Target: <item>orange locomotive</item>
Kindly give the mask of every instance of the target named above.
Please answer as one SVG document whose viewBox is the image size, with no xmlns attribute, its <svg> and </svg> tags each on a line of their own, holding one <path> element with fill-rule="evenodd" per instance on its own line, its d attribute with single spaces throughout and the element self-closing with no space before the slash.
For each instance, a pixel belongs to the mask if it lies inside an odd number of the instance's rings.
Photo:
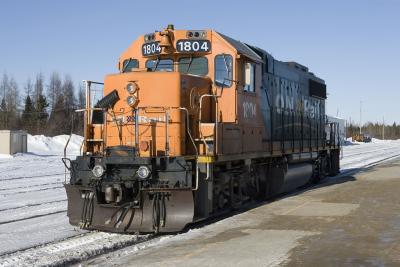
<svg viewBox="0 0 400 267">
<path fill-rule="evenodd" d="M 73 160 L 64 159 L 71 174 L 70 182 L 65 185 L 68 198 L 68 214 L 70 223 L 85 228 L 116 232 L 172 232 L 182 230 L 187 224 L 239 206 L 249 200 L 270 198 L 339 171 L 339 142 L 335 124 L 326 124 L 325 108 L 326 84 L 299 63 L 278 61 L 262 49 L 240 42 L 213 30 L 176 30 L 170 24 L 166 29 L 141 36 L 121 55 L 118 64 L 119 73 L 105 76 L 103 98 L 95 102 L 94 85 L 104 83 L 86 82 L 86 108 L 80 111 L 85 113 L 85 133 L 82 155 Z"/>
</svg>

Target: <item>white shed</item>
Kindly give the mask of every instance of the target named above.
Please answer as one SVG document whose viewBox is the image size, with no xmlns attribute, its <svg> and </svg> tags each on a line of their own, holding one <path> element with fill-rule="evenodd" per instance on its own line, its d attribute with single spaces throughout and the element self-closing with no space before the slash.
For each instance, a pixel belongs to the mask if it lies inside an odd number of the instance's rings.
<svg viewBox="0 0 400 267">
<path fill-rule="evenodd" d="M 11 155 L 17 153 L 26 153 L 27 151 L 27 133 L 23 131 L 7 130 L 0 130 L 0 154 L 9 154 Z"/>
<path fill-rule="evenodd" d="M 338 117 L 330 116 L 329 115 L 327 116 L 328 122 L 333 122 L 338 123 L 339 131 L 339 133 L 341 144 L 343 144 L 346 138 L 346 120 Z"/>
</svg>

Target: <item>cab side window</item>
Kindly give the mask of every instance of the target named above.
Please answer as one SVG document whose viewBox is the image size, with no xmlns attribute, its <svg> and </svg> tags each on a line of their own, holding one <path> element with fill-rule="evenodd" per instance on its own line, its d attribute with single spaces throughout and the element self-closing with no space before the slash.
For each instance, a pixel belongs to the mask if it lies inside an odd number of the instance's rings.
<svg viewBox="0 0 400 267">
<path fill-rule="evenodd" d="M 244 64 L 244 91 L 251 92 L 255 92 L 255 65 L 256 64 L 247 62 L 247 63 Z"/>
<path fill-rule="evenodd" d="M 215 66 L 214 64 L 215 72 L 215 83 L 217 86 L 226 87 L 231 87 L 232 83 L 232 81 L 233 59 L 231 55 L 221 54 L 222 55 L 217 55 L 215 58 Z"/>
</svg>

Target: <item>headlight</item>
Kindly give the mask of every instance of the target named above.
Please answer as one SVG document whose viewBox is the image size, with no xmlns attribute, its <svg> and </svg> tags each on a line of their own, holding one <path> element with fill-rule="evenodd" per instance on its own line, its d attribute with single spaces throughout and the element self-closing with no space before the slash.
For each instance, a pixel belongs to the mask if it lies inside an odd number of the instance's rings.
<svg viewBox="0 0 400 267">
<path fill-rule="evenodd" d="M 148 167 L 144 166 L 140 166 L 138 170 L 137 171 L 137 176 L 138 174 L 139 178 L 144 179 L 148 178 L 150 174 L 150 171 Z"/>
<path fill-rule="evenodd" d="M 134 94 L 137 90 L 137 84 L 134 82 L 130 82 L 132 83 L 128 83 L 126 87 L 126 89 L 130 94 Z"/>
<path fill-rule="evenodd" d="M 104 174 L 105 170 L 103 167 L 104 166 L 99 165 L 95 165 L 93 169 L 92 170 L 93 175 L 98 178 L 99 178 Z"/>
<path fill-rule="evenodd" d="M 128 96 L 126 100 L 127 104 L 132 107 L 136 105 L 135 104 L 137 103 L 137 98 L 134 96 Z"/>
</svg>

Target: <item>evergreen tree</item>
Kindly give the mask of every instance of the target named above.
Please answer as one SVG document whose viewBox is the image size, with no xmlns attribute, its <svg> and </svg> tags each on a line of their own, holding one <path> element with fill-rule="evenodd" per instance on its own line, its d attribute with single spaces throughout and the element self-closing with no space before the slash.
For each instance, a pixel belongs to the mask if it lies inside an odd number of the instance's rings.
<svg viewBox="0 0 400 267">
<path fill-rule="evenodd" d="M 43 94 L 40 94 L 37 99 L 37 101 L 35 107 L 36 115 L 34 121 L 35 119 L 36 125 L 36 134 L 43 134 L 45 131 L 46 126 L 48 117 L 47 108 L 49 105 L 46 98 Z"/>
<path fill-rule="evenodd" d="M 74 123 L 72 120 L 74 116 L 74 112 L 75 106 L 76 101 L 74 93 L 74 86 L 71 77 L 67 75 L 64 80 L 64 82 L 62 88 L 64 100 L 64 105 L 63 107 L 65 115 L 64 120 L 64 125 L 63 134 L 70 134 L 72 129 L 72 123 Z"/>
<path fill-rule="evenodd" d="M 56 100 L 52 109 L 48 122 L 48 135 L 52 136 L 57 135 L 64 133 L 65 123 L 64 99 L 63 95 L 59 95 Z"/>
<path fill-rule="evenodd" d="M 29 95 L 28 94 L 25 100 L 25 105 L 21 118 L 22 129 L 26 130 L 28 133 L 32 133 L 34 129 L 35 123 L 35 109 L 33 105 L 33 103 Z"/>
<path fill-rule="evenodd" d="M 42 73 L 38 73 L 36 76 L 35 84 L 34 84 L 33 99 L 32 98 L 35 107 L 36 106 L 39 99 L 42 94 L 43 96 L 44 86 L 44 79 Z"/>
</svg>

